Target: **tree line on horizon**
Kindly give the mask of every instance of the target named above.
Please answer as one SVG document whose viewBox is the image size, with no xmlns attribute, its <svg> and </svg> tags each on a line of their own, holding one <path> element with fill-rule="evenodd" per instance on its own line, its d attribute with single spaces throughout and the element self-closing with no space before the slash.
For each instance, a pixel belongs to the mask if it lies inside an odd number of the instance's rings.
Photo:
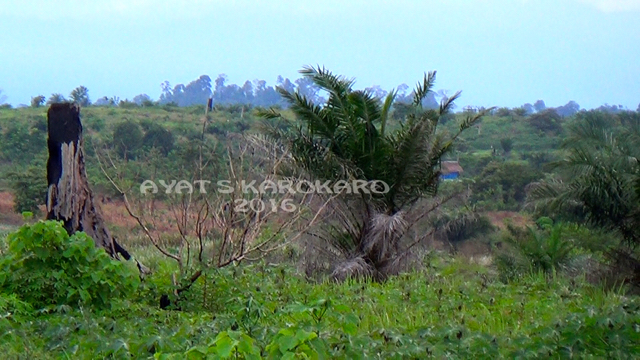
<svg viewBox="0 0 640 360">
<path fill-rule="evenodd" d="M 220 74 L 214 81 L 206 74 L 188 83 L 172 86 L 168 80 L 161 83 L 161 96 L 155 101 L 148 95 L 143 93 L 132 98 L 123 100 L 116 96 L 111 97 L 103 96 L 92 102 L 87 87 L 79 86 L 71 91 L 68 97 L 60 93 L 53 93 L 48 98 L 43 95 L 32 97 L 30 107 L 38 107 L 68 101 L 76 102 L 82 106 L 115 106 L 126 107 L 164 105 L 184 107 L 207 104 L 208 100 L 212 99 L 214 105 L 247 105 L 251 107 L 287 107 L 288 105 L 276 88 L 281 88 L 289 92 L 297 92 L 313 103 L 323 103 L 327 94 L 305 77 L 293 80 L 278 75 L 275 86 L 269 86 L 265 80 L 245 81 L 242 86 L 229 82 L 227 74 Z M 517 115 L 526 116 L 553 110 L 561 117 L 572 116 L 582 109 L 576 101 L 571 100 L 567 104 L 556 107 L 547 107 L 543 100 L 538 100 L 532 104 L 527 103 L 515 108 L 500 107 L 493 111 L 499 116 Z M 439 90 L 431 93 L 424 99 L 423 106 L 429 109 L 436 109 L 442 101 L 447 101 L 450 96 L 446 90 Z M 413 91 L 409 92 L 409 85 L 401 84 L 395 88 L 397 104 L 410 104 L 414 96 Z M 595 109 L 612 114 L 630 110 L 622 105 L 610 105 L 606 103 Z M 381 99 L 388 95 L 389 91 L 382 89 L 378 84 L 364 89 L 376 97 Z M 11 108 L 10 104 L 4 103 L 7 97 L 0 90 L 0 108 Z M 465 112 L 475 112 L 483 110 L 483 107 L 468 106 L 460 109 Z M 640 112 L 640 103 L 636 111 Z"/>
</svg>

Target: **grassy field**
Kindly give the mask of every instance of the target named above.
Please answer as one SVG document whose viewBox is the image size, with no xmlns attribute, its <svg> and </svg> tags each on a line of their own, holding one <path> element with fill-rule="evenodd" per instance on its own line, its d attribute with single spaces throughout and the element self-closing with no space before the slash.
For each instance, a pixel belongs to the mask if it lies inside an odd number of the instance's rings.
<svg viewBox="0 0 640 360">
<path fill-rule="evenodd" d="M 197 282 L 177 310 L 159 310 L 156 303 L 163 271 L 168 271 L 169 267 L 159 269 L 156 278 L 147 279 L 140 291 L 106 311 L 57 307 L 43 313 L 28 312 L 5 297 L 0 303 L 0 349 L 6 358 L 155 358 L 159 359 L 206 358 L 380 358 L 569 358 L 573 357 L 634 358 L 640 354 L 640 302 L 617 291 L 606 292 L 582 281 L 531 274 L 507 285 L 497 281 L 488 268 L 434 252 L 426 259 L 423 271 L 399 276 L 383 284 L 354 281 L 342 283 L 306 281 L 292 266 L 259 264 L 234 267 L 208 273 Z"/>
<path fill-rule="evenodd" d="M 504 284 L 492 264 L 480 264 L 440 251 L 427 252 L 417 270 L 394 277 L 383 283 L 353 280 L 342 282 L 309 280 L 297 270 L 296 262 L 270 263 L 266 261 L 233 265 L 217 270 L 209 269 L 168 309 L 160 309 L 158 301 L 162 294 L 171 294 L 170 273 L 177 270 L 176 265 L 160 255 L 151 247 L 135 247 L 135 254 L 154 270 L 143 280 L 138 290 L 114 301 L 107 308 L 77 307 L 54 305 L 41 309 L 34 308 L 14 295 L 0 294 L 0 350 L 6 359 L 82 359 L 105 358 L 123 359 L 288 358 L 337 359 L 475 358 L 480 359 L 511 358 L 637 358 L 640 354 L 640 302 L 636 296 L 626 295 L 623 286 L 607 290 L 587 282 L 584 276 L 532 273 Z M 1 241 L 12 228 L 3 226 Z"/>
</svg>

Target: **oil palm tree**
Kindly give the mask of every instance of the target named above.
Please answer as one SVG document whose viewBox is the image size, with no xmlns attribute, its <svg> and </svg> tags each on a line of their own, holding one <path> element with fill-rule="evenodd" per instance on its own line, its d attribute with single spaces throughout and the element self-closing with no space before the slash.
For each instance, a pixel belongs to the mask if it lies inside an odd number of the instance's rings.
<svg viewBox="0 0 640 360">
<path fill-rule="evenodd" d="M 351 180 L 381 181 L 388 185 L 388 191 L 382 194 L 344 194 L 339 199 L 340 206 L 334 207 L 334 220 L 325 223 L 325 239 L 335 253 L 347 261 L 337 268 L 347 275 L 359 274 L 383 278 L 394 268 L 400 254 L 407 253 L 399 245 L 408 224 L 405 220 L 405 211 L 419 199 L 436 196 L 440 179 L 439 162 L 452 148 L 457 137 L 481 118 L 485 112 L 467 117 L 460 125 L 458 131 L 451 135 L 438 130 L 439 118 L 451 111 L 453 103 L 460 96 L 459 92 L 442 102 L 438 109 L 424 109 L 421 104 L 433 87 L 436 72 L 429 72 L 415 88 L 410 112 L 397 130 L 389 131 L 389 121 L 396 94 L 393 90 L 383 99 L 377 98 L 371 92 L 353 89 L 354 80 L 333 74 L 324 68 L 305 67 L 301 73 L 329 96 L 325 104 L 316 104 L 301 94 L 281 88 L 277 89 L 295 116 L 293 120 L 286 119 L 280 111 L 273 109 L 261 113 L 264 118 L 280 120 L 265 127 L 266 135 L 290 153 L 294 170 L 307 176 L 311 179 L 324 181 Z"/>
<path fill-rule="evenodd" d="M 640 244 L 640 192 L 638 188 L 640 184 L 640 117 L 626 123 L 623 128 L 616 128 L 610 121 L 610 115 L 594 111 L 581 114 L 574 125 L 569 130 L 569 135 L 563 145 L 566 155 L 564 159 L 551 164 L 562 173 L 559 178 L 555 178 L 533 184 L 530 188 L 528 196 L 529 206 L 542 208 L 549 212 L 581 214 L 586 221 L 598 226 L 617 231 L 631 245 Z"/>
<path fill-rule="evenodd" d="M 611 231 L 623 240 L 619 247 L 610 250 L 609 254 L 616 263 L 632 271 L 635 282 L 640 283 L 640 262 L 637 251 L 640 240 L 640 113 L 619 125 L 614 123 L 612 115 L 596 111 L 580 113 L 576 122 L 569 130 L 569 135 L 563 145 L 566 155 L 564 159 L 553 164 L 560 172 L 562 176 L 531 184 L 528 196 L 529 205 L 547 213 L 582 218 L 585 222 Z"/>
</svg>

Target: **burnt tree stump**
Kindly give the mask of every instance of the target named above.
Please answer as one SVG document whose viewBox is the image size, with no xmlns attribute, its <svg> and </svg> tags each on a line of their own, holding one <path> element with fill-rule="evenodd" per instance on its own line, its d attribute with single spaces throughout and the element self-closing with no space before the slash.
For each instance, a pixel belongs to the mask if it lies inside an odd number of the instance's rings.
<svg viewBox="0 0 640 360">
<path fill-rule="evenodd" d="M 76 232 L 83 231 L 94 240 L 95 245 L 103 248 L 112 257 L 117 259 L 121 256 L 128 261 L 132 256 L 116 242 L 106 225 L 88 184 L 84 160 L 82 129 L 79 105 L 72 103 L 52 104 L 48 111 L 48 148 L 49 156 L 47 164 L 48 193 L 46 201 L 47 219 L 63 221 L 66 231 L 71 235 Z M 139 270 L 146 272 L 141 264 L 137 262 Z"/>
</svg>

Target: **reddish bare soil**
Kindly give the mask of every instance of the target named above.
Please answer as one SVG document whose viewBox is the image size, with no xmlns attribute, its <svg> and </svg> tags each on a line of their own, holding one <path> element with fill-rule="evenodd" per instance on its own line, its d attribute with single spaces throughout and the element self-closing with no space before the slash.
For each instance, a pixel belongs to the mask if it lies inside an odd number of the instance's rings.
<svg viewBox="0 0 640 360">
<path fill-rule="evenodd" d="M 510 221 L 513 225 L 518 227 L 522 227 L 533 224 L 533 221 L 526 216 L 516 212 L 510 211 L 498 211 L 494 212 L 487 212 L 483 215 L 487 216 L 493 225 L 501 229 L 506 228 L 505 220 Z"/>
<path fill-rule="evenodd" d="M 110 229 L 119 235 L 124 235 L 128 234 L 137 227 L 137 222 L 128 213 L 122 200 L 113 200 L 102 202 L 102 196 L 98 195 L 94 198 L 107 224 Z M 14 204 L 14 196 L 9 192 L 0 192 L 0 223 L 11 225 L 23 225 L 23 220 L 22 215 L 15 212 L 13 208 Z M 173 234 L 178 233 L 172 215 L 168 214 L 164 217 L 156 217 L 154 226 L 156 231 L 160 233 Z M 159 204 L 155 207 L 158 208 L 157 213 L 166 212 L 166 208 L 163 204 Z M 45 213 L 45 207 L 40 205 L 41 214 Z"/>
<path fill-rule="evenodd" d="M 103 203 L 99 201 L 100 197 L 95 198 L 98 202 L 97 207 L 100 208 L 102 214 L 104 218 L 108 225 L 120 227 L 124 229 L 133 229 L 137 224 L 134 218 L 131 217 L 127 212 L 123 202 L 119 200 L 112 200 L 111 202 Z"/>
<path fill-rule="evenodd" d="M 14 204 L 14 198 L 12 194 L 8 192 L 0 192 L 0 223 L 11 225 L 21 225 L 23 222 L 21 214 L 15 213 L 13 208 Z"/>
<path fill-rule="evenodd" d="M 103 216 L 111 231 L 117 236 L 125 236 L 130 235 L 132 231 L 139 231 L 138 222 L 132 217 L 128 213 L 125 206 L 124 201 L 117 199 L 101 202 L 102 196 L 96 196 L 95 200 Z M 153 222 L 147 226 L 152 225 L 152 232 L 157 235 L 161 234 L 168 235 L 178 234 L 178 230 L 174 216 L 167 208 L 167 206 L 157 201 L 154 205 L 153 217 L 147 216 L 144 220 Z M 138 211 L 134 209 L 134 213 L 139 215 Z"/>
</svg>

